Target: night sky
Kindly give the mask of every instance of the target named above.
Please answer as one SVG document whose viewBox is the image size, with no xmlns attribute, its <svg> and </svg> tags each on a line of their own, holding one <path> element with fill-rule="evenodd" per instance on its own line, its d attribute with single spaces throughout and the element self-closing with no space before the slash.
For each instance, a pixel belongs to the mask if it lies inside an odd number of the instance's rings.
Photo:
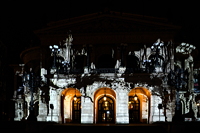
<svg viewBox="0 0 200 133">
<path fill-rule="evenodd" d="M 91 2 L 87 1 L 79 1 L 75 0 L 69 1 L 43 1 L 37 2 L 29 0 L 31 1 L 15 2 L 11 1 L 5 2 L 0 2 L 0 41 L 7 46 L 8 50 L 8 60 L 10 64 L 20 62 L 19 55 L 21 51 L 28 47 L 32 45 L 32 43 L 37 43 L 37 40 L 33 33 L 34 30 L 39 29 L 46 26 L 48 22 L 59 20 L 66 19 L 73 17 L 102 11 L 107 8 L 113 11 L 124 12 L 144 15 L 167 18 L 169 21 L 171 23 L 182 26 L 182 30 L 180 38 L 183 42 L 186 42 L 197 46 L 199 41 L 199 37 L 198 33 L 200 29 L 200 21 L 199 16 L 200 10 L 198 1 L 193 2 L 189 1 L 182 1 L 176 2 L 168 0 L 157 1 L 149 0 L 133 0 L 128 2 L 122 1 L 113 1 L 109 0 L 105 1 L 104 0 L 100 1 L 96 0 Z"/>
</svg>

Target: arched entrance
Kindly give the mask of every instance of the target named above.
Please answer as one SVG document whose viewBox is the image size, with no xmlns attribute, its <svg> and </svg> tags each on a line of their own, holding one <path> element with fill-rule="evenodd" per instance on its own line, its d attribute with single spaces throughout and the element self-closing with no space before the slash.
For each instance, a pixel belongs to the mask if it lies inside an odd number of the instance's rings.
<svg viewBox="0 0 200 133">
<path fill-rule="evenodd" d="M 129 114 L 129 123 L 148 123 L 149 116 L 150 110 L 150 94 L 149 90 L 145 89 L 147 88 L 139 87 L 137 87 L 133 89 L 129 92 L 129 100 L 128 104 Z"/>
<path fill-rule="evenodd" d="M 72 122 L 75 123 L 80 123 L 81 119 L 81 95 L 80 91 L 75 88 L 68 88 L 62 91 L 61 102 L 61 109 L 62 123 L 68 123 Z"/>
<path fill-rule="evenodd" d="M 94 119 L 95 123 L 114 123 L 115 121 L 116 115 L 115 117 L 116 113 L 115 110 L 116 106 L 115 102 L 116 96 L 115 92 L 110 88 L 101 88 L 97 90 L 94 95 L 95 103 L 94 107 L 95 109 L 94 114 L 95 112 L 95 117 Z"/>
<path fill-rule="evenodd" d="M 75 98 L 73 98 L 72 103 L 72 122 L 79 123 L 80 123 L 81 119 L 81 98 L 79 97 Z"/>
<path fill-rule="evenodd" d="M 114 101 L 111 97 L 105 96 L 103 97 L 101 97 L 98 101 L 98 122 L 101 123 L 113 123 L 114 121 Z"/>
<path fill-rule="evenodd" d="M 137 98 L 133 96 L 129 96 L 129 123 L 140 122 L 140 100 Z"/>
</svg>

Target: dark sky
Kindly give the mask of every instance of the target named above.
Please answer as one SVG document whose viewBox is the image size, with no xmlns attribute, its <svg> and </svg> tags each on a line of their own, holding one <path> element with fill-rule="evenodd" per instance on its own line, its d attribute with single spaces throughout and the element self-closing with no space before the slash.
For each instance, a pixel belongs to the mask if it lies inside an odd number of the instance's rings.
<svg viewBox="0 0 200 133">
<path fill-rule="evenodd" d="M 17 2 L 9 1 L 0 3 L 0 40 L 8 47 L 9 58 L 12 58 L 13 63 L 17 63 L 20 52 L 31 44 L 31 40 L 34 40 L 34 36 L 33 31 L 40 28 L 44 27 L 49 22 L 63 19 L 67 19 L 73 17 L 96 12 L 102 11 L 106 8 L 115 11 L 131 13 L 159 17 L 163 17 L 167 18 L 170 22 L 183 27 L 182 32 L 181 39 L 185 42 L 197 45 L 199 41 L 198 31 L 200 30 L 199 23 L 200 25 L 199 14 L 200 10 L 198 1 L 194 2 L 189 1 L 183 1 L 175 2 L 168 0 L 169 1 L 161 0 L 163 1 L 143 0 L 121 1 L 113 1 L 109 0 L 105 1 L 82 1 L 73 0 L 69 1 L 60 1 L 56 0 L 37 2 L 31 0 L 26 2 L 25 1 L 21 2 L 15 1 Z"/>
</svg>

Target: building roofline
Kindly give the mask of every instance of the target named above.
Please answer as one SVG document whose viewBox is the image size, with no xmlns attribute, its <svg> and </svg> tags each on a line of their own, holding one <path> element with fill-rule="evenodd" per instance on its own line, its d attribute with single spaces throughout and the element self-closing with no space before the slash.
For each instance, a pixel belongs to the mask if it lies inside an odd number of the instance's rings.
<svg viewBox="0 0 200 133">
<path fill-rule="evenodd" d="M 129 13 L 119 12 L 113 11 L 110 11 L 106 12 L 99 12 L 83 15 L 71 18 L 61 20 L 50 22 L 47 25 L 47 27 L 33 31 L 36 33 L 46 32 L 44 31 L 54 29 L 61 27 L 73 24 L 77 24 L 83 22 L 89 21 L 94 19 L 99 18 L 107 17 L 120 19 L 125 20 L 131 20 L 136 22 L 147 23 L 151 24 L 164 26 L 169 27 L 175 29 L 180 29 L 180 26 L 179 26 L 169 23 L 168 19 L 164 18 L 149 16 L 142 15 Z"/>
</svg>

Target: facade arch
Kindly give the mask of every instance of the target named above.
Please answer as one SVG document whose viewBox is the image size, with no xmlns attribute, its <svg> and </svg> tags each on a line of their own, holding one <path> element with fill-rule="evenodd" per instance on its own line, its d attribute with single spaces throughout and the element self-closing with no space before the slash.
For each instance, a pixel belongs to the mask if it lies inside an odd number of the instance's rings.
<svg viewBox="0 0 200 133">
<path fill-rule="evenodd" d="M 61 98 L 60 102 L 61 106 L 61 111 L 62 123 L 66 123 L 73 122 L 79 123 L 81 119 L 81 93 L 78 89 L 74 88 L 67 88 L 61 91 Z"/>
<path fill-rule="evenodd" d="M 106 87 L 101 87 L 103 88 L 98 88 L 94 93 L 94 123 L 104 122 L 105 123 L 113 123 L 115 122 L 116 114 L 116 93 L 113 89 Z"/>
<path fill-rule="evenodd" d="M 129 105 L 129 123 L 138 123 L 136 122 L 148 123 L 150 114 L 150 107 L 151 95 L 150 91 L 146 88 L 142 87 L 136 87 L 132 89 L 131 89 L 128 94 L 129 98 L 128 107 Z"/>
</svg>

